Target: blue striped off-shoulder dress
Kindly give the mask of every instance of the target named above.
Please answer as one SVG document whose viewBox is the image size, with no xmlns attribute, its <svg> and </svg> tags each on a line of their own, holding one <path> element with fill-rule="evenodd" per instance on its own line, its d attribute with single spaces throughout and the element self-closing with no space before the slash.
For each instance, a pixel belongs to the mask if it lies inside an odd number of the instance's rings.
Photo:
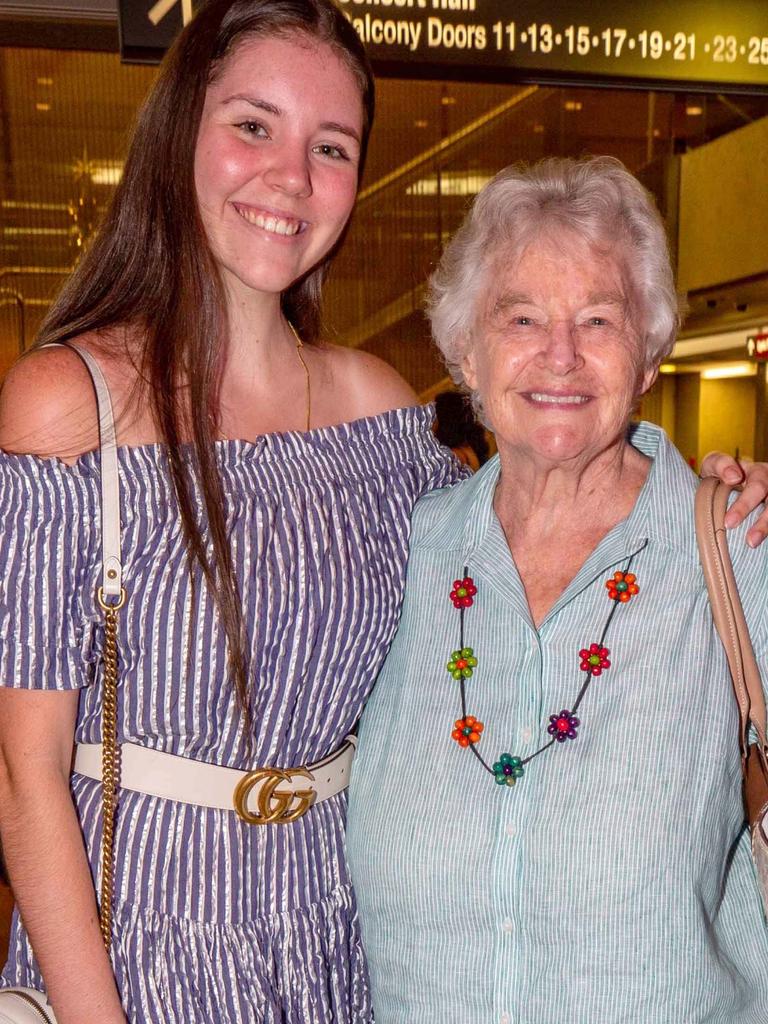
<svg viewBox="0 0 768 1024">
<path fill-rule="evenodd" d="M 158 445 L 119 449 L 127 603 L 120 617 L 120 740 L 241 769 L 259 765 L 296 766 L 318 760 L 337 748 L 356 722 L 396 628 L 404 584 L 410 513 L 418 497 L 463 475 L 457 463 L 432 437 L 430 408 L 409 408 L 329 428 L 217 444 L 229 531 L 249 640 L 254 733 L 251 759 L 227 673 L 224 640 L 207 589 L 190 575 L 164 448 Z M 314 807 L 293 825 L 248 826 L 231 812 L 206 809 L 123 791 L 118 811 L 116 901 L 112 953 L 118 988 L 131 1024 L 362 1024 L 372 1019 L 366 967 L 344 855 L 345 793 Z M 25 456 L 0 456 L 0 686 L 81 690 L 75 739 L 97 743 L 100 735 L 102 624 L 95 600 L 100 558 L 99 460 L 92 452 L 72 466 Z M 100 795 L 98 783 L 74 775 L 71 787 L 94 873 L 99 865 Z M 17 916 L 1 983 L 44 987 L 29 941 Z"/>
</svg>

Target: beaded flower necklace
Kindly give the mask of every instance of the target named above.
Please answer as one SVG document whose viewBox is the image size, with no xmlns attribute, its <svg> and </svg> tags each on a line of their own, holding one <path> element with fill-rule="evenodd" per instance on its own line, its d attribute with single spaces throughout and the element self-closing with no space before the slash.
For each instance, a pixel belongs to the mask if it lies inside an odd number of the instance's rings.
<svg viewBox="0 0 768 1024">
<path fill-rule="evenodd" d="M 469 567 L 465 565 L 462 578 L 455 580 L 449 598 L 459 612 L 460 626 L 460 647 L 453 651 L 446 667 L 448 672 L 459 684 L 462 717 L 455 721 L 452 737 L 461 747 L 471 750 L 484 769 L 494 777 L 497 784 L 512 787 L 523 777 L 528 764 L 556 744 L 562 744 L 577 737 L 581 722 L 576 714 L 593 679 L 611 667 L 610 652 L 604 645 L 607 634 L 617 608 L 639 593 L 635 575 L 629 571 L 634 556 L 631 556 L 623 570 L 617 571 L 605 584 L 611 608 L 599 639 L 579 651 L 580 667 L 585 677 L 572 706 L 550 716 L 547 731 L 551 738 L 526 758 L 522 758 L 505 752 L 490 766 L 477 749 L 484 727 L 483 723 L 467 711 L 466 681 L 472 677 L 478 664 L 473 648 L 465 645 L 465 613 L 474 603 L 478 590 L 469 574 Z"/>
</svg>

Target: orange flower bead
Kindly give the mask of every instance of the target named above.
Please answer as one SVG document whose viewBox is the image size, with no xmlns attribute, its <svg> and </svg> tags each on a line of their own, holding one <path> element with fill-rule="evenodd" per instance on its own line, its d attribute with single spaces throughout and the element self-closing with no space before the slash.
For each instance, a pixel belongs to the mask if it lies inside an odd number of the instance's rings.
<svg viewBox="0 0 768 1024">
<path fill-rule="evenodd" d="M 452 733 L 452 737 L 461 747 L 465 748 L 472 744 L 476 743 L 480 740 L 480 736 L 485 726 L 473 716 L 467 715 L 466 717 L 456 720 L 454 729 Z"/>
<path fill-rule="evenodd" d="M 608 590 L 609 599 L 625 603 L 629 601 L 633 596 L 639 593 L 639 588 L 636 583 L 636 577 L 633 573 L 617 571 L 612 579 L 607 580 L 605 585 Z"/>
</svg>

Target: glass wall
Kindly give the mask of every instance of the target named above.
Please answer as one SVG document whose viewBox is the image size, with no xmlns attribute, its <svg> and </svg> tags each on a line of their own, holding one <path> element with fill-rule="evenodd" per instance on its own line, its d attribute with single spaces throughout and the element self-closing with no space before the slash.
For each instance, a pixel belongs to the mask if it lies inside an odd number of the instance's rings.
<svg viewBox="0 0 768 1024">
<path fill-rule="evenodd" d="M 691 96 L 618 90 L 380 80 L 377 119 L 360 201 L 346 244 L 334 267 L 326 298 L 331 340 L 367 348 L 392 362 L 424 396 L 444 380 L 444 371 L 431 348 L 422 310 L 424 283 L 445 241 L 460 221 L 472 196 L 499 168 L 511 162 L 544 156 L 608 153 L 619 157 L 665 200 L 662 171 L 666 158 L 768 114 L 768 98 Z M 104 209 L 121 172 L 127 135 L 138 108 L 156 72 L 156 68 L 121 64 L 116 54 L 0 47 L 0 374 L 34 337 L 41 316 Z"/>
</svg>

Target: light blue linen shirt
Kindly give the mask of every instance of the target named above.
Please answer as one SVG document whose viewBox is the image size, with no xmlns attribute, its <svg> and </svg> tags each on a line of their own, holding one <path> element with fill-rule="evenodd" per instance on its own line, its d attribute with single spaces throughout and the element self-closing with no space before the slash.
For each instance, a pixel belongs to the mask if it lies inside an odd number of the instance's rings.
<svg viewBox="0 0 768 1024">
<path fill-rule="evenodd" d="M 416 510 L 401 626 L 363 718 L 350 793 L 348 849 L 370 964 L 376 1024 L 705 1024 L 764 1024 L 768 1019 L 768 937 L 743 821 L 736 712 L 725 656 L 715 631 L 698 559 L 693 523 L 694 476 L 660 429 L 644 424 L 632 430 L 631 442 L 654 461 L 633 512 L 604 538 L 536 630 L 532 623 L 523 588 L 492 505 L 500 465 L 495 459 L 471 480 L 421 499 Z M 459 615 L 448 598 L 452 582 L 468 566 L 479 592 L 465 619 L 466 640 L 480 662 L 467 686 L 467 710 L 486 724 L 478 749 L 491 764 L 504 752 L 525 757 L 546 741 L 549 716 L 571 706 L 583 680 L 578 650 L 598 640 L 611 607 L 604 582 L 632 556 L 640 593 L 618 607 L 605 642 L 613 666 L 594 679 L 580 708 L 578 738 L 554 746 L 531 763 L 515 787 L 500 786 L 450 735 L 460 711 L 459 689 L 445 665 L 459 641 Z M 744 544 L 744 527 L 731 535 L 731 548 L 759 663 L 768 665 L 766 590 L 768 544 L 753 552 Z"/>
</svg>

